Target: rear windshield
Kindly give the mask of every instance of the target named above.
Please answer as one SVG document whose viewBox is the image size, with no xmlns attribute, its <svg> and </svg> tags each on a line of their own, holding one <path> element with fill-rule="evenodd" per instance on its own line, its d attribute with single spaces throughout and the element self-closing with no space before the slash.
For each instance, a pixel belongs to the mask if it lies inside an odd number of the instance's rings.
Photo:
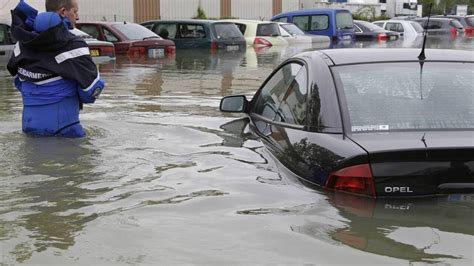
<svg viewBox="0 0 474 266">
<path fill-rule="evenodd" d="M 450 25 L 456 28 L 460 29 L 464 28 L 461 23 L 457 20 L 454 19 L 450 21 Z"/>
<path fill-rule="evenodd" d="M 474 63 L 440 63 L 428 62 L 423 65 L 422 78 L 420 78 L 420 63 L 414 63 L 393 63 L 356 65 L 335 67 L 334 72 L 340 79 L 345 96 L 352 129 L 353 132 L 399 130 L 450 129 L 474 129 L 474 83 L 472 79 L 474 75 Z"/>
<path fill-rule="evenodd" d="M 413 22 L 410 22 L 413 27 L 417 33 L 422 33 L 423 31 L 423 27 L 417 22 L 411 21 Z"/>
<path fill-rule="evenodd" d="M 244 37 L 243 36 L 238 27 L 233 23 L 215 23 L 213 25 L 216 35 L 218 39 L 231 39 L 235 38 Z"/>
<path fill-rule="evenodd" d="M 305 35 L 305 33 L 299 28 L 296 25 L 292 24 L 281 24 L 281 27 L 285 29 L 288 32 L 293 35 Z"/>
<path fill-rule="evenodd" d="M 256 36 L 280 36 L 280 34 L 277 23 L 269 23 L 267 24 L 259 24 L 258 23 Z"/>
<path fill-rule="evenodd" d="M 466 24 L 472 27 L 474 26 L 474 16 L 472 17 L 467 17 L 465 18 Z"/>
<path fill-rule="evenodd" d="M 131 23 L 127 23 L 125 24 L 114 24 L 112 25 L 115 29 L 119 31 L 124 35 L 130 40 L 141 40 L 154 37 L 162 39 L 160 37 L 153 32 L 143 26 L 137 24 Z"/>
<path fill-rule="evenodd" d="M 347 12 L 337 12 L 336 15 L 336 28 L 339 29 L 352 29 L 353 27 L 353 22 L 351 13 Z"/>
</svg>

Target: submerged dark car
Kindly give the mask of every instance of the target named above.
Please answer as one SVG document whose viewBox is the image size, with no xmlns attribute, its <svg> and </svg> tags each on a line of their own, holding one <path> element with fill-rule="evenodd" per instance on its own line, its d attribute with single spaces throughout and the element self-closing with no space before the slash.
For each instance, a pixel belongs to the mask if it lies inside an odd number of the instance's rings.
<svg viewBox="0 0 474 266">
<path fill-rule="evenodd" d="M 399 36 L 397 32 L 386 30 L 372 23 L 365 21 L 358 20 L 354 20 L 354 29 L 357 42 L 358 41 L 370 41 L 374 40 L 379 41 L 391 41 L 398 40 Z"/>
<path fill-rule="evenodd" d="M 223 112 L 243 112 L 248 114 L 250 131 L 262 140 L 265 145 L 288 173 L 295 176 L 307 184 L 321 186 L 330 190 L 341 191 L 376 198 L 474 193 L 474 82 L 474 55 L 470 51 L 431 49 L 426 51 L 426 60 L 419 60 L 420 49 L 340 49 L 306 52 L 290 58 L 279 65 L 266 80 L 249 102 L 243 95 L 223 97 L 220 107 Z"/>
<path fill-rule="evenodd" d="M 246 47 L 245 38 L 236 26 L 236 25 L 230 22 L 226 22 L 210 20 L 183 19 L 185 20 L 159 20 L 143 22 L 142 25 L 159 35 L 163 38 L 173 40 L 178 49 L 190 49 L 194 48 L 217 49 L 221 49 L 229 51 L 243 51 Z"/>
</svg>

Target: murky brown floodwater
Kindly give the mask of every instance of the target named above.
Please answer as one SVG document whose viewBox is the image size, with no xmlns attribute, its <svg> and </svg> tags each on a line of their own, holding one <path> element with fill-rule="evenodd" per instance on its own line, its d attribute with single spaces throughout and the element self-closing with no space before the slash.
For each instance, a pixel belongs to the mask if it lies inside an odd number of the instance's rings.
<svg viewBox="0 0 474 266">
<path fill-rule="evenodd" d="M 98 66 L 108 86 L 97 103 L 86 107 L 80 118 L 89 135 L 85 139 L 31 138 L 21 133 L 21 97 L 14 89 L 3 65 L 0 70 L 0 264 L 132 264 L 168 264 L 175 263 L 198 264 L 356 264 L 367 265 L 444 263 L 472 265 L 474 249 L 474 197 L 450 201 L 446 198 L 397 201 L 373 201 L 311 190 L 282 174 L 261 143 L 240 133 L 238 116 L 218 112 L 219 99 L 224 95 L 241 94 L 252 96 L 261 82 L 281 60 L 298 51 L 297 47 L 282 49 L 274 48 L 256 53 L 252 47 L 242 54 L 209 54 L 193 51 L 184 53 L 179 51 L 175 58 L 154 60 L 119 58 L 114 62 Z M 459 39 L 433 42 L 428 46 L 474 50 L 474 40 Z M 419 42 L 397 42 L 396 46 L 419 46 Z M 387 45 L 362 43 L 358 47 Z"/>
</svg>

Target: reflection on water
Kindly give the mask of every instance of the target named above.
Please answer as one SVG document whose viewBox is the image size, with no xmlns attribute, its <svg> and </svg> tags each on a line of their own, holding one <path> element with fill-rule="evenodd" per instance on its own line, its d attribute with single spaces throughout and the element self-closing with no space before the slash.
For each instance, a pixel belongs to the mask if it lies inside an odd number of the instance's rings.
<svg viewBox="0 0 474 266">
<path fill-rule="evenodd" d="M 1 262 L 7 264 L 132 264 L 227 264 L 231 262 L 242 264 L 337 264 L 370 263 L 375 265 L 413 262 L 472 263 L 473 233 L 471 226 L 474 217 L 472 202 L 452 202 L 442 199 L 408 202 L 368 202 L 362 199 L 348 199 L 306 188 L 287 178 L 260 142 L 248 134 L 247 121 L 237 114 L 219 113 L 218 106 L 221 96 L 242 94 L 250 98 L 274 67 L 293 54 L 317 48 L 304 46 L 258 48 L 247 47 L 246 51 L 233 53 L 196 51 L 179 51 L 172 57 L 156 59 L 119 57 L 114 61 L 98 65 L 107 85 L 97 104 L 85 106 L 81 118 L 88 134 L 87 138 L 80 140 L 27 137 L 21 133 L 21 98 L 11 85 L 12 81 L 4 67 L 0 68 L 0 250 Z M 473 40 L 457 39 L 445 41 L 432 41 L 429 47 L 473 48 Z M 356 47 L 421 46 L 416 39 L 397 43 L 355 43 Z"/>
</svg>

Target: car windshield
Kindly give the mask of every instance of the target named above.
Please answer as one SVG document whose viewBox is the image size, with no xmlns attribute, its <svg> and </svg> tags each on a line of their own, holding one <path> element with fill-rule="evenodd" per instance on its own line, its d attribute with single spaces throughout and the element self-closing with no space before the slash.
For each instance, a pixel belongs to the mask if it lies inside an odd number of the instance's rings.
<svg viewBox="0 0 474 266">
<path fill-rule="evenodd" d="M 340 79 L 346 100 L 352 132 L 362 132 L 382 130 L 415 130 L 438 129 L 474 129 L 474 83 L 472 79 L 474 75 L 474 63 L 449 63 L 427 62 L 423 66 L 421 78 L 419 62 L 412 63 L 384 63 L 341 66 L 333 68 L 335 75 Z"/>
<path fill-rule="evenodd" d="M 218 39 L 229 39 L 243 37 L 243 36 L 238 27 L 233 23 L 215 23 L 213 26 L 215 32 Z"/>
<path fill-rule="evenodd" d="M 337 12 L 336 15 L 336 28 L 339 29 L 352 29 L 353 27 L 353 21 L 351 13 L 347 12 Z"/>
<path fill-rule="evenodd" d="M 276 23 L 268 23 L 266 24 L 259 24 L 258 23 L 256 36 L 280 36 L 280 32 L 278 28 L 278 24 Z"/>
<path fill-rule="evenodd" d="M 123 24 L 114 24 L 112 25 L 115 29 L 119 31 L 124 35 L 130 40 L 143 40 L 149 38 L 161 38 L 153 32 L 143 26 L 137 24 L 131 23 L 127 23 Z"/>
<path fill-rule="evenodd" d="M 281 27 L 291 34 L 294 35 L 305 35 L 305 33 L 299 28 L 296 25 L 292 24 L 281 24 Z"/>
<path fill-rule="evenodd" d="M 417 33 L 422 33 L 423 31 L 423 27 L 417 22 L 412 21 L 412 22 L 409 23 L 413 26 L 413 27 Z"/>
</svg>

